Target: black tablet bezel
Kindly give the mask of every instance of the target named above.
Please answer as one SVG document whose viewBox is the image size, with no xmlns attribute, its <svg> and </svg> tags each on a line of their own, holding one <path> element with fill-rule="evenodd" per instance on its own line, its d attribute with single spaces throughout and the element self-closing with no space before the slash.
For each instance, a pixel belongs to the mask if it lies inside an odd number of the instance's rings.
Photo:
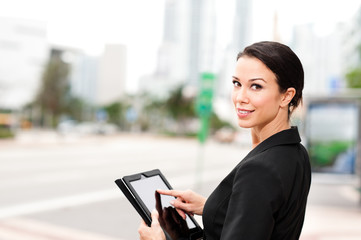
<svg viewBox="0 0 361 240">
<path fill-rule="evenodd" d="M 116 179 L 115 182 L 127 198 L 130 203 L 131 203 L 138 213 L 146 223 L 149 227 L 151 223 L 151 219 L 146 212 L 141 206 L 141 205 L 134 195 L 132 193 L 125 183 L 122 179 Z"/>
<path fill-rule="evenodd" d="M 119 180 L 122 180 L 122 182 L 133 197 L 134 201 L 130 203 L 135 207 L 137 211 L 148 225 L 150 226 L 151 222 L 151 212 L 146 206 L 143 201 L 138 194 L 136 190 L 132 187 L 131 182 L 135 181 L 140 180 L 145 177 L 149 178 L 150 177 L 156 176 L 158 175 L 162 180 L 167 187 L 171 190 L 173 189 L 172 187 L 164 176 L 159 169 L 155 169 L 153 170 L 144 172 L 125 176 L 121 179 L 116 180 L 117 185 L 119 186 Z M 195 219 L 191 216 L 187 214 L 187 218 L 188 216 L 194 224 L 195 226 L 194 228 L 190 229 L 191 235 L 195 236 L 196 237 L 191 239 L 196 239 L 202 235 L 202 229 Z M 131 201 L 128 196 L 126 197 Z M 123 194 L 124 192 L 122 188 Z"/>
</svg>

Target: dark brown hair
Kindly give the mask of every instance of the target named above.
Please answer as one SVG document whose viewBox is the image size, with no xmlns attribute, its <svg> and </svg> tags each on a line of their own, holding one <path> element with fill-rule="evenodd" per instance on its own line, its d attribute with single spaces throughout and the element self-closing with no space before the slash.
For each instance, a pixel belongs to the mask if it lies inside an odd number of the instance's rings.
<svg viewBox="0 0 361 240">
<path fill-rule="evenodd" d="M 261 61 L 275 74 L 278 85 L 281 93 L 284 93 L 288 88 L 293 87 L 296 91 L 295 95 L 289 104 L 289 115 L 302 101 L 302 92 L 304 85 L 304 73 L 303 68 L 301 62 L 295 53 L 287 46 L 283 44 L 277 42 L 265 41 L 261 41 L 253 44 L 245 48 L 243 52 L 240 52 L 237 56 L 237 61 L 241 56 L 255 57 Z"/>
</svg>

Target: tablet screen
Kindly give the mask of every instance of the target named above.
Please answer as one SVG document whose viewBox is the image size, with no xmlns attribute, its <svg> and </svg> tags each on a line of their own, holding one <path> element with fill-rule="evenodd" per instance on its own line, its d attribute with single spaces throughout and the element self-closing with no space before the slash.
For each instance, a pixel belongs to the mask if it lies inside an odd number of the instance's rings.
<svg viewBox="0 0 361 240">
<path fill-rule="evenodd" d="M 182 224 L 186 225 L 188 229 L 196 228 L 196 226 L 191 219 L 187 215 L 185 223 L 184 221 L 171 205 L 169 202 L 175 199 L 173 196 L 161 195 L 156 192 L 157 189 L 169 189 L 163 181 L 159 175 L 149 177 L 145 177 L 135 181 L 131 181 L 130 183 L 137 193 L 143 202 L 150 212 L 154 209 L 158 210 L 160 216 L 159 221 L 161 225 L 165 224 L 169 225 L 171 221 L 175 221 L 178 226 L 181 226 Z"/>
</svg>

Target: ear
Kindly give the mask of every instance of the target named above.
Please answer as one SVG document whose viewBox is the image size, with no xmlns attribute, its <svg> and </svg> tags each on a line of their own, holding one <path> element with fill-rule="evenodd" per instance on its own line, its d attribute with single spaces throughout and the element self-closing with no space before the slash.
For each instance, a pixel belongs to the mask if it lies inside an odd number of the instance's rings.
<svg viewBox="0 0 361 240">
<path fill-rule="evenodd" d="M 281 107 L 288 107 L 289 104 L 293 98 L 295 96 L 296 92 L 295 88 L 291 87 L 292 88 L 288 88 L 285 92 L 285 93 L 282 94 L 281 103 Z"/>
</svg>

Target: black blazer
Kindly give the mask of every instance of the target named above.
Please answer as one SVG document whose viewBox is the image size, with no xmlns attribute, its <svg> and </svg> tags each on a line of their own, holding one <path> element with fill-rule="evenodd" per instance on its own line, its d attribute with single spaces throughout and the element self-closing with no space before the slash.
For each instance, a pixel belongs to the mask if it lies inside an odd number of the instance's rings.
<svg viewBox="0 0 361 240">
<path fill-rule="evenodd" d="M 269 239 L 286 240 L 299 239 L 304 219 L 307 198 L 311 180 L 311 172 L 308 154 L 304 147 L 300 144 L 301 140 L 297 128 L 293 127 L 276 134 L 263 141 L 246 156 L 217 187 L 207 200 L 203 212 L 204 238 L 208 240 L 235 240 L 239 239 L 252 240 L 265 240 Z"/>
</svg>

